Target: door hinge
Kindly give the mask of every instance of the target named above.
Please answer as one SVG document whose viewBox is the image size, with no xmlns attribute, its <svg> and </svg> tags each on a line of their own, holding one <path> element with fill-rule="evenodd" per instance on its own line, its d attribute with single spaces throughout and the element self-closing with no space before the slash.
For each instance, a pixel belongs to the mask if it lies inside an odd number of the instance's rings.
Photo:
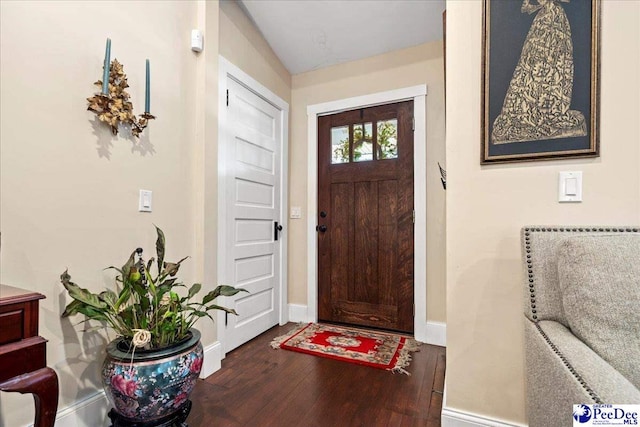
<svg viewBox="0 0 640 427">
<path fill-rule="evenodd" d="M 225 311 L 225 328 L 228 324 L 228 312 Z"/>
<path fill-rule="evenodd" d="M 416 213 L 415 215 L 415 210 L 414 208 L 412 215 L 412 220 L 415 225 Z"/>
<path fill-rule="evenodd" d="M 226 93 L 226 106 L 229 106 L 229 91 L 227 88 Z"/>
<path fill-rule="evenodd" d="M 415 131 L 415 117 L 412 117 L 412 131 Z"/>
<path fill-rule="evenodd" d="M 415 318 L 415 302 L 413 305 L 413 315 Z"/>
</svg>

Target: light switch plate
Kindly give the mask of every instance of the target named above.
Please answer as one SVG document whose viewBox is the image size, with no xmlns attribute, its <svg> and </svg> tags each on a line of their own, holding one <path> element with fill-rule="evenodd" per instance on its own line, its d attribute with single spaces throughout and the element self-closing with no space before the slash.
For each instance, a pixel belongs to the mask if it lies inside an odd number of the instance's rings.
<svg viewBox="0 0 640 427">
<path fill-rule="evenodd" d="M 139 192 L 139 211 L 142 212 L 152 212 L 152 192 L 153 191 L 140 189 Z"/>
<path fill-rule="evenodd" d="M 290 218 L 295 219 L 300 219 L 301 217 L 301 207 L 297 206 L 292 206 L 291 209 L 290 214 Z"/>
<path fill-rule="evenodd" d="M 567 202 L 571 203 L 582 202 L 582 171 L 568 171 L 559 173 L 559 202 Z"/>
</svg>

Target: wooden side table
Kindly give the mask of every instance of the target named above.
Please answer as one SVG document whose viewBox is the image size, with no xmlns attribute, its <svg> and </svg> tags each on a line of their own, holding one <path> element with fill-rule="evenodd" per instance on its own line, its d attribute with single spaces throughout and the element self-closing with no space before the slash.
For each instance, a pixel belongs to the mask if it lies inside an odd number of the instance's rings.
<svg viewBox="0 0 640 427">
<path fill-rule="evenodd" d="M 58 380 L 57 375 L 53 369 L 46 367 L 46 340 L 38 335 L 39 313 L 39 300 L 46 297 L 41 294 L 5 285 L 0 285 L 0 391 L 26 393 L 33 394 L 35 405 L 35 416 L 34 427 L 53 427 L 57 411 L 58 399 Z"/>
</svg>

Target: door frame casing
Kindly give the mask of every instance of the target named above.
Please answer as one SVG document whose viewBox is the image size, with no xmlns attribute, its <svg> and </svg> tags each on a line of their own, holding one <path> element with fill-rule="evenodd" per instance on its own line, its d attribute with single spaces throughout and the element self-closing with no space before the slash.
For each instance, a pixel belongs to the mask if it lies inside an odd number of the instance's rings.
<svg viewBox="0 0 640 427">
<path fill-rule="evenodd" d="M 280 325 L 284 325 L 288 320 L 287 300 L 288 288 L 287 272 L 288 234 L 288 128 L 289 104 L 225 58 L 219 54 L 218 85 L 219 89 L 218 112 L 218 139 L 217 144 L 218 182 L 217 208 L 218 212 L 217 267 L 217 279 L 219 284 L 225 284 L 225 273 L 226 251 L 225 242 L 228 237 L 226 206 L 228 202 L 226 195 L 226 189 L 228 182 L 227 164 L 225 162 L 224 145 L 229 139 L 229 125 L 226 101 L 227 79 L 229 77 L 278 109 L 281 116 L 281 128 L 282 142 L 280 160 L 280 214 L 279 223 L 284 227 L 280 235 L 278 248 L 280 257 L 279 306 L 278 320 Z M 225 356 L 224 347 L 225 331 L 224 312 L 218 311 L 216 315 L 217 339 L 222 345 L 222 358 Z M 224 297 L 220 297 L 219 303 L 224 305 Z"/>
<path fill-rule="evenodd" d="M 409 100 L 414 100 L 414 121 L 415 125 L 413 138 L 414 152 L 414 205 L 415 213 L 414 236 L 414 335 L 417 340 L 426 342 L 427 334 L 426 299 L 426 127 L 426 105 L 427 85 L 414 86 L 307 106 L 308 125 L 307 185 L 307 321 L 316 323 L 318 319 L 317 232 L 315 228 L 317 224 L 317 201 L 318 191 L 317 160 L 318 150 L 317 121 L 319 116 L 378 105 Z"/>
</svg>

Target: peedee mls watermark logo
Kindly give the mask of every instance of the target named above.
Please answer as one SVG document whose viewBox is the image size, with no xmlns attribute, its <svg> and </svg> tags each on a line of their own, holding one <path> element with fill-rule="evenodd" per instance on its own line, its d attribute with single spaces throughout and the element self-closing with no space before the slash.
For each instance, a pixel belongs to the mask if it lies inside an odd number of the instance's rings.
<svg viewBox="0 0 640 427">
<path fill-rule="evenodd" d="M 634 426 L 638 426 L 640 417 L 640 405 L 625 405 L 597 404 L 591 405 L 577 404 L 573 406 L 573 426 L 623 426 L 627 425 Z"/>
</svg>

